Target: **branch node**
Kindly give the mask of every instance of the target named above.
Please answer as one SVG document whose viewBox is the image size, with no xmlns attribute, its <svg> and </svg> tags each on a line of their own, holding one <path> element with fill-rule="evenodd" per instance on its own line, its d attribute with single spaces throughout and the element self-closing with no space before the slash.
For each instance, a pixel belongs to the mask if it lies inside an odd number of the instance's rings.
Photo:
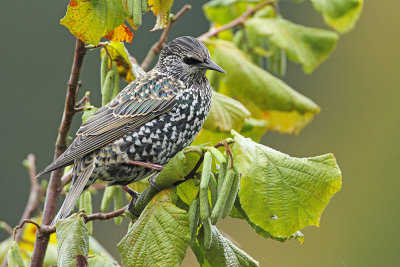
<svg viewBox="0 0 400 267">
<path fill-rule="evenodd" d="M 187 11 L 191 9 L 191 5 L 190 4 L 186 4 L 181 8 L 175 16 L 171 19 L 161 35 L 159 40 L 154 44 L 148 52 L 140 67 L 144 70 L 146 71 L 150 65 L 156 55 L 160 52 L 163 47 L 165 42 L 166 42 L 168 35 L 169 32 L 173 24 Z"/>
</svg>

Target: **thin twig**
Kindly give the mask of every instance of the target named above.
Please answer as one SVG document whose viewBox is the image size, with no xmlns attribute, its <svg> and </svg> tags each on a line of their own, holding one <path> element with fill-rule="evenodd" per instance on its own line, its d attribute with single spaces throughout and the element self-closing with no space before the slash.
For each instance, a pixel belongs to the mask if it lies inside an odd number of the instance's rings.
<svg viewBox="0 0 400 267">
<path fill-rule="evenodd" d="M 64 175 L 63 176 L 61 179 L 61 186 L 62 188 L 70 182 L 71 182 L 72 178 L 72 169 L 69 171 Z"/>
<path fill-rule="evenodd" d="M 84 98 L 83 96 L 82 99 L 75 104 L 75 107 L 78 108 L 82 106 L 83 104 L 90 103 L 89 94 L 85 94 Z"/>
<path fill-rule="evenodd" d="M 106 220 L 111 219 L 115 217 L 117 217 L 121 215 L 125 212 L 126 207 L 123 207 L 123 208 L 106 213 L 97 213 L 85 216 L 84 218 L 83 216 L 85 223 L 86 223 L 90 221 L 97 220 Z"/>
<path fill-rule="evenodd" d="M 26 223 L 28 223 L 32 224 L 36 226 L 38 230 L 38 232 L 49 234 L 54 233 L 56 230 L 55 226 L 40 225 L 34 221 L 30 219 L 24 219 L 19 225 L 14 228 L 13 232 L 14 236 L 14 240 L 16 241 L 16 236 L 24 232 L 22 231 L 18 231 L 23 228 Z"/>
<path fill-rule="evenodd" d="M 38 223 L 34 222 L 35 221 L 28 219 L 26 219 L 22 221 L 19 225 L 14 228 L 13 233 L 13 237 L 14 241 L 18 242 L 16 240 L 16 234 L 18 230 L 23 228 L 25 224 L 26 223 L 30 223 L 34 225 L 39 229 L 40 227 Z M 18 232 L 21 233 L 23 233 L 23 231 Z"/>
<path fill-rule="evenodd" d="M 112 66 L 112 63 L 113 59 L 108 49 L 107 50 L 107 46 L 103 46 L 104 49 L 108 56 L 110 63 L 110 64 L 109 68 L 107 64 L 107 69 L 110 70 L 111 70 Z"/>
<path fill-rule="evenodd" d="M 40 225 L 34 221 L 29 219 L 24 219 L 19 225 L 15 227 L 13 231 L 15 240 L 16 235 L 22 232 L 22 231 L 18 232 L 19 229 L 23 228 L 26 223 L 30 223 L 36 226 L 38 230 L 37 232 L 43 234 L 49 234 L 56 232 L 56 227 L 53 225 Z M 125 211 L 126 207 L 110 212 L 106 213 L 97 213 L 89 215 L 83 217 L 84 222 L 86 223 L 90 221 L 99 220 L 107 220 L 122 215 Z"/>
<path fill-rule="evenodd" d="M 38 207 L 39 206 L 41 197 L 43 192 L 42 193 L 42 188 L 38 183 L 36 176 L 37 175 L 36 168 L 35 157 L 32 153 L 27 156 L 28 167 L 28 171 L 31 185 L 30 193 L 26 207 L 20 221 L 22 222 L 23 220 L 28 219 L 31 217 Z M 15 241 L 19 242 L 22 236 L 18 235 Z"/>
<path fill-rule="evenodd" d="M 73 116 L 75 112 L 76 95 L 80 72 L 84 56 L 85 56 L 86 52 L 85 44 L 79 39 L 77 39 L 75 49 L 74 59 L 68 86 L 65 103 L 64 112 L 59 131 L 56 143 L 54 159 L 58 158 L 66 149 L 68 144 L 67 140 Z M 62 188 L 61 177 L 63 172 L 63 168 L 52 171 L 46 197 L 42 220 L 42 225 L 49 225 L 54 217 L 58 201 Z M 50 234 L 37 231 L 35 243 L 30 266 L 42 267 L 49 239 Z"/>
<path fill-rule="evenodd" d="M 3 229 L 11 235 L 13 234 L 13 230 L 10 225 L 8 225 L 5 221 L 1 221 L 0 224 L 0 226 L 1 224 L 0 229 Z"/>
<path fill-rule="evenodd" d="M 30 192 L 28 200 L 24 211 L 19 223 L 23 225 L 24 221 L 32 217 L 33 214 L 37 209 L 40 204 L 41 198 L 43 191 L 36 178 L 36 167 L 35 156 L 32 154 L 28 154 L 26 161 L 26 166 L 28 170 L 30 182 Z M 16 236 L 14 233 L 14 239 L 16 242 L 20 242 L 22 238 L 23 231 L 20 231 Z M 1 265 L 2 267 L 7 265 L 7 257 L 5 257 Z"/>
<path fill-rule="evenodd" d="M 160 52 L 163 47 L 166 40 L 167 40 L 168 34 L 172 26 L 182 15 L 183 14 L 187 11 L 191 9 L 191 4 L 187 4 L 182 7 L 182 8 L 169 22 L 167 27 L 164 30 L 158 41 L 151 47 L 141 65 L 141 68 L 146 71 L 156 55 Z"/>
<path fill-rule="evenodd" d="M 129 55 L 129 59 L 131 64 L 132 71 L 135 78 L 138 78 L 146 74 L 145 70 L 142 69 L 135 58 Z"/>
<path fill-rule="evenodd" d="M 213 37 L 217 35 L 221 32 L 235 27 L 242 24 L 246 21 L 248 17 L 252 15 L 259 10 L 264 7 L 268 5 L 273 5 L 275 1 L 267 1 L 260 4 L 255 7 L 248 10 L 239 17 L 236 19 L 230 22 L 229 23 L 217 28 L 213 28 L 209 31 L 196 38 L 200 40 L 201 41 L 203 41 L 208 38 Z"/>
<path fill-rule="evenodd" d="M 195 166 L 188 175 L 186 175 L 182 181 L 178 181 L 172 185 L 176 186 L 190 179 L 195 176 L 198 169 L 201 165 L 204 159 L 204 152 L 203 150 L 199 150 L 199 151 L 195 149 L 191 150 L 192 149 L 186 149 L 184 152 L 188 153 L 192 152 L 199 153 L 200 157 Z M 232 153 L 230 149 L 229 144 L 231 144 L 234 142 L 231 138 L 227 138 L 227 139 L 221 141 L 214 145 L 215 149 L 216 148 L 223 146 L 225 147 L 227 153 L 231 158 L 231 167 L 229 168 L 233 168 L 233 158 Z"/>
<path fill-rule="evenodd" d="M 110 44 L 110 42 L 101 42 L 96 45 L 87 45 L 85 48 L 88 50 L 95 49 L 97 48 L 106 46 Z"/>
</svg>

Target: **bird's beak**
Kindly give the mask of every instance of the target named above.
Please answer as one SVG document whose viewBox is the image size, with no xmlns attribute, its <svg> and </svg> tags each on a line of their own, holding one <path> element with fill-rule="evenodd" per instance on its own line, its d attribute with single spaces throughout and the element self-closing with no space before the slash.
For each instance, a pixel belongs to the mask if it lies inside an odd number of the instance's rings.
<svg viewBox="0 0 400 267">
<path fill-rule="evenodd" d="M 211 70 L 217 71 L 222 73 L 225 74 L 226 72 L 220 67 L 210 59 L 208 59 L 203 63 L 205 68 Z"/>
</svg>

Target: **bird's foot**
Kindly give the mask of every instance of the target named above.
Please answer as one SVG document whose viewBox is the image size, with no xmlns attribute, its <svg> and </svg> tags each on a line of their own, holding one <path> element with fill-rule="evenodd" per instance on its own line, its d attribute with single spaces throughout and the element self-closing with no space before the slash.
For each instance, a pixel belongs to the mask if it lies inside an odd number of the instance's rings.
<svg viewBox="0 0 400 267">
<path fill-rule="evenodd" d="M 140 194 L 133 190 L 127 186 L 123 186 L 124 191 L 126 192 L 132 197 L 128 205 L 128 211 L 133 215 L 137 217 L 139 217 L 139 215 L 135 214 L 134 211 L 134 207 L 140 195 Z"/>
</svg>

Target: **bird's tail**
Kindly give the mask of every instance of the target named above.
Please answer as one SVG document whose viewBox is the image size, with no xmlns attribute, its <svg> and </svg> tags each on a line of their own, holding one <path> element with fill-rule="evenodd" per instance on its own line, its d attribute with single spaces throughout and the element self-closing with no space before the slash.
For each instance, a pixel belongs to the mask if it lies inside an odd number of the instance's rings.
<svg viewBox="0 0 400 267">
<path fill-rule="evenodd" d="M 94 163 L 92 157 L 86 157 L 80 159 L 75 162 L 73 169 L 73 175 L 70 189 L 58 213 L 51 224 L 51 225 L 55 225 L 59 220 L 67 217 L 75 205 L 78 199 L 85 187 L 94 169 Z"/>
</svg>

